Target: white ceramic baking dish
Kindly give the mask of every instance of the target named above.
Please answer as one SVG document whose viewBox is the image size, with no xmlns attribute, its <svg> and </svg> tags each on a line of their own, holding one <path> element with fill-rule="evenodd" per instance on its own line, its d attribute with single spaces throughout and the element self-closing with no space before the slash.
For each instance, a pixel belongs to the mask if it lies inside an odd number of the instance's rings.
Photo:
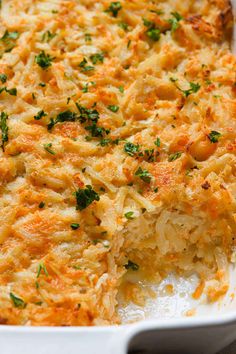
<svg viewBox="0 0 236 354">
<path fill-rule="evenodd" d="M 130 353 L 169 354 L 175 353 L 182 354 L 214 354 L 232 342 L 236 339 L 236 296 L 232 295 L 236 293 L 236 266 L 230 268 L 230 288 L 226 296 L 219 302 L 208 305 L 203 297 L 199 302 L 193 300 L 191 295 L 196 285 L 196 279 L 192 277 L 188 279 L 175 279 L 172 275 L 170 279 L 166 279 L 156 290 L 159 296 L 154 300 L 150 299 L 144 309 L 137 306 L 128 306 L 124 309 L 120 309 L 120 314 L 125 324 L 128 320 L 139 321 L 134 324 L 128 324 L 120 326 L 96 327 L 69 327 L 55 328 L 41 327 L 36 328 L 30 327 L 0 326 L 0 354 L 126 354 Z M 175 293 L 171 296 L 164 291 L 166 283 L 175 283 Z M 234 26 L 234 37 L 232 43 L 232 50 L 236 54 L 236 26 Z M 231 1 L 236 19 L 236 0 Z M 192 312 L 191 318 L 185 315 Z"/>
</svg>

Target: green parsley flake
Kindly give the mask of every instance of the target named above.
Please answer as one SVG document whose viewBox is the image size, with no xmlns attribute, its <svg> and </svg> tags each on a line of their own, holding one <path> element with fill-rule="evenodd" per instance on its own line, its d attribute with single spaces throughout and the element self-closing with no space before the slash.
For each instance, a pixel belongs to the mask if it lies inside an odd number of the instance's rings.
<svg viewBox="0 0 236 354">
<path fill-rule="evenodd" d="M 122 22 L 117 25 L 125 31 L 128 31 L 129 27 L 127 23 L 123 22 Z"/>
<path fill-rule="evenodd" d="M 161 33 L 159 29 L 157 28 L 150 28 L 146 33 L 149 38 L 154 41 L 158 41 L 160 39 L 160 35 Z"/>
<path fill-rule="evenodd" d="M 128 270 L 137 271 L 139 270 L 139 265 L 135 263 L 130 260 L 128 260 L 128 263 L 123 266 Z"/>
<path fill-rule="evenodd" d="M 53 33 L 48 30 L 48 31 L 45 32 L 42 36 L 42 41 L 45 42 L 49 43 L 56 35 L 56 33 Z"/>
<path fill-rule="evenodd" d="M 82 72 L 86 72 L 91 71 L 95 69 L 93 66 L 87 65 L 88 62 L 86 58 L 82 58 L 84 59 L 79 63 L 79 67 L 80 67 Z"/>
<path fill-rule="evenodd" d="M 48 276 L 48 272 L 45 265 L 42 263 L 41 262 L 38 266 L 37 276 L 35 277 L 39 278 L 40 275 L 42 271 L 43 271 L 46 276 Z"/>
<path fill-rule="evenodd" d="M 149 11 L 158 15 L 160 15 L 164 14 L 164 11 L 162 10 L 151 10 Z"/>
<path fill-rule="evenodd" d="M 99 201 L 100 199 L 99 195 L 92 189 L 92 186 L 88 185 L 87 184 L 86 188 L 82 189 L 79 188 L 75 193 L 75 194 L 77 205 L 76 209 L 80 210 L 80 211 L 86 208 L 95 201 Z"/>
<path fill-rule="evenodd" d="M 107 146 L 113 141 L 109 138 L 104 138 L 103 140 L 102 138 L 98 145 L 99 145 L 103 147 Z"/>
<path fill-rule="evenodd" d="M 52 143 L 47 143 L 49 144 L 45 144 L 43 145 L 45 150 L 52 155 L 56 155 L 56 152 L 55 152 L 51 149 L 52 145 Z"/>
<path fill-rule="evenodd" d="M 94 137 L 103 137 L 105 133 L 107 136 L 110 132 L 110 130 L 108 129 L 106 129 L 102 127 L 97 126 L 96 123 L 92 123 L 92 125 L 86 126 L 85 129 L 90 132 L 91 136 Z"/>
<path fill-rule="evenodd" d="M 121 93 L 124 93 L 124 87 L 123 86 L 119 86 L 119 88 L 118 88 Z"/>
<path fill-rule="evenodd" d="M 171 15 L 174 17 L 168 20 L 169 24 L 170 22 L 171 27 L 171 31 L 172 33 L 176 31 L 178 29 L 180 25 L 179 22 L 184 18 L 177 12 L 171 12 Z"/>
<path fill-rule="evenodd" d="M 76 229 L 80 228 L 80 224 L 78 223 L 72 223 L 70 226 L 72 230 L 78 230 Z"/>
<path fill-rule="evenodd" d="M 136 172 L 135 171 L 135 176 L 137 176 L 146 183 L 150 183 L 151 181 L 152 176 L 151 175 L 149 172 L 150 171 L 148 171 L 144 169 L 144 171 L 140 166 Z"/>
<path fill-rule="evenodd" d="M 119 107 L 116 105 L 109 105 L 107 108 L 114 113 L 118 112 L 119 111 Z"/>
<path fill-rule="evenodd" d="M 190 82 L 189 85 L 190 85 L 190 89 L 186 90 L 182 90 L 180 89 L 183 93 L 186 96 L 184 97 L 188 97 L 190 94 L 198 92 L 201 86 L 197 83 Z"/>
<path fill-rule="evenodd" d="M 50 121 L 50 122 L 47 127 L 48 127 L 48 130 L 51 130 L 57 123 L 61 123 L 70 121 L 74 122 L 78 118 L 76 113 L 73 112 L 69 110 L 67 110 L 62 112 L 57 115 L 56 119 L 51 118 Z"/>
<path fill-rule="evenodd" d="M 44 208 L 45 206 L 45 202 L 41 201 L 38 206 L 40 209 Z"/>
<path fill-rule="evenodd" d="M 90 59 L 94 65 L 98 63 L 98 62 L 103 63 L 104 61 L 104 54 L 102 53 L 96 53 L 98 54 L 94 54 L 90 56 Z"/>
<path fill-rule="evenodd" d="M 160 147 L 161 142 L 159 136 L 154 143 L 157 147 Z"/>
<path fill-rule="evenodd" d="M 41 51 L 39 55 L 35 56 L 35 62 L 44 70 L 48 69 L 52 64 L 52 62 L 54 58 L 50 56 L 51 55 L 45 53 L 45 51 Z"/>
<path fill-rule="evenodd" d="M 151 40 L 156 41 L 158 41 L 160 39 L 160 35 L 161 33 L 160 29 L 156 28 L 154 22 L 148 20 L 144 18 L 143 17 L 143 22 L 144 26 L 148 28 L 147 32 L 146 30 L 146 34 Z"/>
<path fill-rule="evenodd" d="M 48 115 L 42 110 L 38 112 L 37 115 L 34 116 L 35 121 L 36 120 L 39 120 L 44 117 Z"/>
<path fill-rule="evenodd" d="M 105 12 L 111 13 L 112 15 L 112 16 L 116 17 L 118 16 L 118 12 L 122 9 L 121 3 L 119 1 L 117 2 L 111 2 L 110 5 Z"/>
<path fill-rule="evenodd" d="M 18 39 L 19 36 L 19 32 L 18 31 L 10 32 L 7 30 L 6 30 L 2 37 L 0 39 L 1 41 L 6 42 L 11 41 L 9 40 L 14 40 Z"/>
<path fill-rule="evenodd" d="M 2 133 L 2 144 L 1 146 L 4 151 L 4 146 L 5 142 L 9 141 L 8 140 L 8 130 L 7 121 L 8 117 L 7 113 L 3 112 L 1 112 L 0 117 L 0 126 Z"/>
<path fill-rule="evenodd" d="M 168 160 L 170 162 L 174 161 L 181 157 L 182 153 L 183 152 L 177 152 L 170 154 Z"/>
<path fill-rule="evenodd" d="M 131 211 L 124 214 L 124 215 L 128 220 L 132 220 L 134 217 L 133 218 L 134 212 Z"/>
<path fill-rule="evenodd" d="M 90 122 L 90 121 L 96 123 L 98 122 L 99 118 L 99 112 L 95 109 L 89 109 L 77 103 L 76 102 L 76 106 L 79 111 L 80 114 L 78 119 L 81 123 Z"/>
<path fill-rule="evenodd" d="M 2 93 L 4 91 L 9 94 L 13 96 L 17 96 L 17 89 L 16 88 L 8 89 L 6 88 L 8 87 L 3 87 L 1 88 L 0 89 L 0 93 Z"/>
<path fill-rule="evenodd" d="M 219 139 L 222 135 L 222 134 L 216 131 L 211 131 L 208 135 L 208 137 L 212 144 L 213 143 L 218 143 Z"/>
<path fill-rule="evenodd" d="M 91 42 L 92 40 L 92 38 L 91 34 L 87 33 L 85 33 L 85 41 L 87 42 Z"/>
<path fill-rule="evenodd" d="M 24 309 L 26 307 L 26 303 L 20 298 L 15 295 L 11 292 L 10 293 L 10 298 L 12 301 L 15 307 L 18 308 Z"/>
<path fill-rule="evenodd" d="M 3 74 L 0 74 L 0 80 L 3 84 L 4 83 L 7 81 L 7 75 Z"/>
<path fill-rule="evenodd" d="M 140 146 L 138 144 L 136 145 L 130 142 L 127 142 L 124 146 L 124 150 L 128 155 L 133 156 L 137 154 L 140 150 Z"/>
<path fill-rule="evenodd" d="M 4 51 L 2 52 L 9 52 L 14 48 L 16 44 L 15 43 L 19 36 L 19 32 L 15 31 L 13 32 L 9 32 L 7 29 L 0 39 L 4 46 Z"/>
</svg>

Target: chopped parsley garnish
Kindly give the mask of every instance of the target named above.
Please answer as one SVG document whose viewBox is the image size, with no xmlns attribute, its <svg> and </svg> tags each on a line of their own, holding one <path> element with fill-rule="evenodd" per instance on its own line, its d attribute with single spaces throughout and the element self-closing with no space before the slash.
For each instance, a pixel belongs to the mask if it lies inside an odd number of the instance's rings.
<svg viewBox="0 0 236 354">
<path fill-rule="evenodd" d="M 168 160 L 170 162 L 174 161 L 181 157 L 182 153 L 183 152 L 177 152 L 170 154 Z"/>
<path fill-rule="evenodd" d="M 52 62 L 54 58 L 50 56 L 51 55 L 45 53 L 45 51 L 41 51 L 40 54 L 35 56 L 35 62 L 44 70 L 48 69 L 52 64 Z"/>
<path fill-rule="evenodd" d="M 76 120 L 77 116 L 77 114 L 69 110 L 67 110 L 58 114 L 55 120 L 52 118 L 50 119 L 50 123 L 48 125 L 48 130 L 50 130 L 56 125 L 54 124 L 65 122 L 72 121 L 74 122 Z"/>
<path fill-rule="evenodd" d="M 37 282 L 36 280 L 35 285 L 36 289 L 39 289 L 40 287 L 38 280 Z"/>
<path fill-rule="evenodd" d="M 206 79 L 205 82 L 207 85 L 211 85 L 212 83 L 212 81 L 208 79 Z"/>
<path fill-rule="evenodd" d="M 4 83 L 7 81 L 7 75 L 3 74 L 0 74 L 0 80 L 3 84 Z"/>
<path fill-rule="evenodd" d="M 154 143 L 157 147 L 160 147 L 161 142 L 159 136 Z"/>
<path fill-rule="evenodd" d="M 78 223 L 72 223 L 70 226 L 72 230 L 78 230 L 76 229 L 80 228 L 80 224 Z"/>
<path fill-rule="evenodd" d="M 151 10 L 149 11 L 158 15 L 160 15 L 164 14 L 164 11 L 162 10 Z"/>
<path fill-rule="evenodd" d="M 98 145 L 103 146 L 103 147 L 109 145 L 109 144 L 118 145 L 121 139 L 118 138 L 113 140 L 109 138 L 103 138 Z"/>
<path fill-rule="evenodd" d="M 4 151 L 4 146 L 5 142 L 9 141 L 8 140 L 8 130 L 7 121 L 8 117 L 7 113 L 3 112 L 1 112 L 0 119 L 0 126 L 2 133 L 2 144 L 1 146 Z"/>
<path fill-rule="evenodd" d="M 128 270 L 137 271 L 139 270 L 139 265 L 135 263 L 130 260 L 129 259 L 127 265 L 126 263 L 124 267 Z"/>
<path fill-rule="evenodd" d="M 124 22 L 121 22 L 117 25 L 125 31 L 128 31 L 129 26 L 128 25 L 128 24 Z"/>
<path fill-rule="evenodd" d="M 97 245 L 98 243 L 102 243 L 105 248 L 109 248 L 110 246 L 110 242 L 107 240 L 97 239 L 95 239 L 92 241 L 94 245 Z"/>
<path fill-rule="evenodd" d="M 87 93 L 89 88 L 89 85 L 94 86 L 92 85 L 96 85 L 96 83 L 92 81 L 87 83 L 82 87 L 81 91 L 84 93 Z"/>
<path fill-rule="evenodd" d="M 127 142 L 124 146 L 124 150 L 128 155 L 133 156 L 137 154 L 140 150 L 140 146 L 138 144 L 136 145 L 130 142 Z"/>
<path fill-rule="evenodd" d="M 16 88 L 8 89 L 6 88 L 8 87 L 3 87 L 1 88 L 0 89 L 0 93 L 2 93 L 4 91 L 9 94 L 13 96 L 17 96 L 17 89 Z"/>
<path fill-rule="evenodd" d="M 86 126 L 85 129 L 90 132 L 91 136 L 94 137 L 103 137 L 104 134 L 106 134 L 106 135 L 110 133 L 110 130 L 108 129 L 106 129 L 102 127 L 97 126 L 96 123 L 92 123 L 92 125 Z"/>
<path fill-rule="evenodd" d="M 143 151 L 140 150 L 140 145 L 138 144 L 136 145 L 130 142 L 127 142 L 124 146 L 124 151 L 129 155 L 133 157 L 135 156 L 136 157 L 141 158 L 149 162 L 154 162 L 159 154 L 160 154 L 159 152 L 154 150 L 154 148 L 148 149 L 146 149 Z"/>
<path fill-rule="evenodd" d="M 155 158 L 154 149 L 145 149 L 141 156 L 143 156 L 146 161 L 150 162 L 154 162 L 155 160 Z M 159 152 L 156 152 L 156 156 L 160 155 L 159 154 Z"/>
<path fill-rule="evenodd" d="M 85 86 L 83 86 L 81 90 L 83 93 L 87 93 L 88 92 L 88 88 L 89 84 L 87 83 L 86 82 Z"/>
<path fill-rule="evenodd" d="M 7 42 L 11 40 L 15 40 L 18 39 L 19 35 L 19 32 L 18 31 L 10 32 L 7 30 L 6 30 L 2 37 L 0 39 L 2 41 Z"/>
<path fill-rule="evenodd" d="M 102 53 L 97 53 L 92 55 L 91 54 L 90 59 L 94 65 L 98 63 L 98 62 L 103 63 L 104 61 L 104 54 Z"/>
<path fill-rule="evenodd" d="M 148 171 L 144 169 L 144 171 L 140 166 L 136 172 L 135 171 L 135 176 L 137 176 L 146 183 L 150 183 L 151 181 L 152 176 L 151 175 L 149 172 L 150 171 Z"/>
<path fill-rule="evenodd" d="M 52 145 L 52 143 L 47 143 L 49 144 L 45 144 L 43 145 L 45 150 L 52 155 L 56 155 L 56 152 L 55 152 L 51 149 Z"/>
<path fill-rule="evenodd" d="M 80 114 L 79 117 L 79 121 L 82 123 L 86 123 L 84 122 L 91 121 L 97 123 L 97 122 L 99 118 L 99 112 L 95 109 L 89 109 L 83 106 L 76 103 L 77 109 L 78 109 Z"/>
<path fill-rule="evenodd" d="M 77 205 L 76 209 L 80 210 L 80 211 L 88 207 L 94 201 L 99 201 L 100 199 L 99 195 L 92 189 L 92 186 L 88 185 L 83 189 L 79 188 L 75 193 L 75 194 Z"/>
<path fill-rule="evenodd" d="M 184 18 L 177 12 L 171 12 L 171 15 L 174 17 L 168 20 L 168 21 L 171 25 L 171 31 L 172 33 L 176 31 L 179 27 L 179 22 Z"/>
<path fill-rule="evenodd" d="M 124 93 L 124 87 L 123 86 L 119 86 L 119 88 L 118 88 L 121 93 Z"/>
<path fill-rule="evenodd" d="M 85 41 L 87 42 L 91 42 L 92 40 L 91 34 L 87 33 L 85 33 Z"/>
<path fill-rule="evenodd" d="M 149 27 L 153 27 L 154 25 L 154 23 L 153 22 L 148 20 L 144 18 L 143 19 L 143 25 L 149 28 Z"/>
<path fill-rule="evenodd" d="M 145 27 L 148 27 L 148 30 L 146 31 L 146 35 L 151 39 L 154 41 L 158 41 L 160 39 L 160 35 L 161 33 L 160 29 L 156 28 L 154 23 L 153 22 L 148 20 L 144 18 L 143 19 L 143 23 Z"/>
<path fill-rule="evenodd" d="M 38 114 L 34 116 L 35 121 L 36 120 L 39 120 L 44 117 L 48 115 L 42 110 L 41 110 L 37 113 Z"/>
<path fill-rule="evenodd" d="M 38 206 L 40 209 L 44 208 L 45 206 L 45 202 L 41 201 Z"/>
<path fill-rule="evenodd" d="M 14 32 L 10 32 L 7 30 L 6 30 L 2 37 L 1 36 L 0 41 L 2 41 L 4 45 L 5 49 L 4 51 L 6 52 L 10 52 L 15 46 L 15 42 L 18 38 L 19 36 L 19 32 L 15 31 Z"/>
<path fill-rule="evenodd" d="M 146 33 L 148 37 L 154 41 L 158 41 L 160 39 L 160 35 L 161 33 L 159 29 L 155 28 L 150 28 L 152 29 L 149 29 Z"/>
<path fill-rule="evenodd" d="M 45 42 L 49 43 L 56 35 L 56 33 L 53 33 L 48 30 L 48 31 L 45 32 L 42 36 L 42 41 Z"/>
<path fill-rule="evenodd" d="M 10 298 L 12 301 L 15 307 L 23 309 L 26 307 L 26 303 L 20 298 L 15 295 L 11 292 L 10 293 Z"/>
<path fill-rule="evenodd" d="M 212 144 L 213 143 L 218 143 L 219 139 L 222 135 L 222 134 L 216 131 L 211 131 L 208 135 L 208 137 Z"/>
<path fill-rule="evenodd" d="M 90 133 L 92 137 L 103 137 L 105 133 L 106 135 L 110 133 L 110 130 L 106 129 L 102 127 L 97 126 L 96 122 L 97 123 L 99 119 L 99 112 L 95 109 L 89 109 L 80 105 L 77 102 L 76 105 L 78 109 L 80 114 L 78 120 L 82 123 L 88 122 L 87 123 L 91 124 L 87 126 L 86 125 L 85 129 L 90 132 Z M 91 140 L 90 137 L 87 137 L 87 140 Z"/>
<path fill-rule="evenodd" d="M 112 140 L 109 138 L 103 138 L 105 139 L 101 139 L 100 143 L 98 145 L 102 146 L 103 147 L 107 146 L 107 144 L 108 146 L 110 142 L 111 144 Z"/>
<path fill-rule="evenodd" d="M 45 87 L 47 85 L 43 82 L 42 82 L 40 83 L 39 84 L 40 87 Z"/>
<path fill-rule="evenodd" d="M 5 91 L 11 95 L 13 96 L 17 96 L 17 89 L 15 88 L 9 89 L 5 88 Z"/>
<path fill-rule="evenodd" d="M 40 306 L 44 303 L 42 301 L 38 301 L 34 303 L 35 305 Z"/>
<path fill-rule="evenodd" d="M 134 212 L 131 211 L 124 214 L 124 215 L 127 219 L 132 220 L 134 217 L 133 218 Z"/>
<path fill-rule="evenodd" d="M 45 265 L 42 263 L 41 262 L 38 266 L 37 276 L 35 277 L 39 278 L 40 275 L 42 271 L 43 271 L 46 276 L 48 276 L 48 272 Z"/>
<path fill-rule="evenodd" d="M 111 2 L 109 7 L 107 8 L 106 12 L 110 13 L 113 15 L 111 16 L 117 17 L 118 13 L 122 8 L 121 4 L 118 0 L 117 2 Z"/>
<path fill-rule="evenodd" d="M 107 108 L 111 111 L 115 113 L 119 111 L 119 107 L 116 105 L 109 105 Z"/>
<path fill-rule="evenodd" d="M 190 94 L 198 92 L 201 86 L 197 83 L 190 82 L 189 85 L 190 85 L 190 89 L 186 90 L 182 90 L 180 89 L 183 93 L 186 96 L 184 97 L 188 97 Z"/>
<path fill-rule="evenodd" d="M 82 72 L 85 72 L 94 70 L 94 67 L 86 64 L 88 63 L 88 62 L 86 58 L 82 58 L 84 59 L 79 63 L 79 67 L 80 67 Z"/>
</svg>

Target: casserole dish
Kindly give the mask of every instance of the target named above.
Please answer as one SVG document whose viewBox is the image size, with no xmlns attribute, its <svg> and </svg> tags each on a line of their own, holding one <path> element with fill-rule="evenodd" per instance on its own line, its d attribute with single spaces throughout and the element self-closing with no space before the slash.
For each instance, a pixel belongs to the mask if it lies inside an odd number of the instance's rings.
<svg viewBox="0 0 236 354">
<path fill-rule="evenodd" d="M 66 353 L 70 354 L 81 353 L 105 353 L 124 354 L 130 351 L 138 352 L 148 350 L 157 353 L 207 353 L 215 353 L 236 339 L 236 302 L 233 295 L 236 289 L 236 270 L 232 267 L 230 271 L 230 287 L 225 297 L 219 302 L 209 305 L 191 300 L 190 295 L 195 287 L 195 279 L 184 280 L 180 278 L 175 280 L 175 285 L 178 290 L 176 294 L 171 297 L 165 294 L 155 302 L 150 300 L 149 307 L 140 314 L 137 319 L 144 318 L 146 313 L 149 319 L 143 320 L 137 324 L 117 326 L 108 326 L 91 328 L 87 327 L 81 328 L 46 328 L 13 327 L 2 326 L 0 331 L 1 353 L 6 354 L 20 353 L 31 354 L 34 350 L 35 354 L 52 353 Z M 135 320 L 137 308 L 121 309 L 121 316 L 124 320 L 130 316 Z M 196 312 L 195 317 L 182 317 L 182 313 L 192 315 Z M 168 279 L 160 287 L 165 286 Z M 157 311 L 160 307 L 161 313 Z"/>
</svg>

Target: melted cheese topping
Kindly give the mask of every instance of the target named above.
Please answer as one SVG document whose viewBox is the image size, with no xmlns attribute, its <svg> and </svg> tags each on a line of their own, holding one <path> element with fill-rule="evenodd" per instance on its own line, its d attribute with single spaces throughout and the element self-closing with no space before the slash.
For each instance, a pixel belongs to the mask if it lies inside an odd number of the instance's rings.
<svg viewBox="0 0 236 354">
<path fill-rule="evenodd" d="M 205 288 L 210 300 L 215 300 L 227 291 L 227 266 L 234 251 L 236 207 L 235 203 L 236 99 L 236 60 L 230 52 L 227 39 L 231 25 L 231 8 L 226 0 L 205 1 L 173 0 L 164 1 L 128 0 L 119 2 L 84 0 L 2 0 L 0 26 L 0 122 L 2 143 L 0 157 L 0 323 L 26 325 L 91 325 L 119 323 L 117 312 L 117 292 L 123 280 L 126 299 L 143 303 L 138 283 L 125 281 L 124 273 L 137 274 L 143 278 L 158 281 L 171 271 L 183 274 L 197 272 L 203 285 L 199 297 Z"/>
</svg>

